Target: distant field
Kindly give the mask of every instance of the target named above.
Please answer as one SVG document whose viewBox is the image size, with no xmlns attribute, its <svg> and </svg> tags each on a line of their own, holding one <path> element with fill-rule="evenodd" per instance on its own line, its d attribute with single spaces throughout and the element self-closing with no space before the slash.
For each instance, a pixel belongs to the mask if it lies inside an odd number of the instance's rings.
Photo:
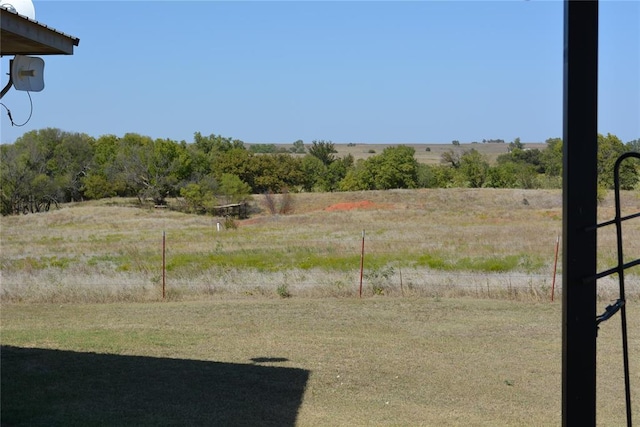
<svg viewBox="0 0 640 427">
<path fill-rule="evenodd" d="M 461 143 L 459 146 L 455 146 L 450 143 L 446 144 L 375 144 L 357 143 L 353 145 L 345 144 L 334 144 L 339 158 L 351 153 L 355 160 L 367 158 L 381 153 L 387 147 L 401 145 L 412 147 L 415 149 L 415 157 L 418 162 L 428 164 L 439 164 L 443 152 L 453 149 L 460 150 L 466 150 L 475 149 L 487 157 L 490 162 L 494 162 L 499 155 L 507 153 L 509 144 L 507 143 L 487 143 L 465 144 Z M 546 147 L 546 143 L 525 143 L 525 148 L 537 148 L 541 150 Z M 276 144 L 277 147 L 282 147 L 287 149 L 294 146 L 290 144 Z M 304 146 L 310 146 L 312 142 L 306 142 Z"/>
</svg>

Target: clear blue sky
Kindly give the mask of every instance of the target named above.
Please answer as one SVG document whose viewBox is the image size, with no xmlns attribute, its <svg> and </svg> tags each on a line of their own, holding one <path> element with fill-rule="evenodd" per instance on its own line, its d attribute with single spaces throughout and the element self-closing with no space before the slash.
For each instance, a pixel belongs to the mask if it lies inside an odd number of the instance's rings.
<svg viewBox="0 0 640 427">
<path fill-rule="evenodd" d="M 322 139 L 340 143 L 449 143 L 454 139 L 465 142 L 496 138 L 534 142 L 562 136 L 563 6 L 560 0 L 450 1 L 283 1 L 34 1 L 38 21 L 81 39 L 73 56 L 45 56 L 45 91 L 32 94 L 34 109 L 30 122 L 21 128 L 11 126 L 3 107 L 1 111 L 1 142 L 11 142 L 28 130 L 53 127 L 94 136 L 135 132 L 153 137 L 192 142 L 194 132 L 221 134 L 251 143 L 287 143 Z M 640 137 L 640 1 L 604 1 L 600 5 L 600 75 L 599 132 L 616 134 L 624 142 Z M 11 109 L 15 123 L 25 121 L 30 111 L 26 93 L 12 90 L 1 101 Z M 2 86 L 7 81 L 8 56 L 2 59 Z"/>
</svg>

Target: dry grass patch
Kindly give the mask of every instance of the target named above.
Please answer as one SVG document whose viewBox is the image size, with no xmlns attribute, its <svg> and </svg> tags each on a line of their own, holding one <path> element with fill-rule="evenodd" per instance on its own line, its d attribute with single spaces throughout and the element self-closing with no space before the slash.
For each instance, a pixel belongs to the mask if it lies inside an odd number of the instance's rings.
<svg viewBox="0 0 640 427">
<path fill-rule="evenodd" d="M 561 233 L 561 192 L 553 190 L 426 189 L 340 193 L 294 194 L 296 210 L 292 215 L 258 214 L 247 220 L 238 221 L 239 229 L 216 231 L 219 218 L 132 207 L 130 201 L 120 199 L 67 205 L 47 213 L 0 218 L 1 240 L 2 297 L 4 301 L 145 301 L 159 298 L 162 274 L 162 233 L 166 231 L 166 280 L 173 299 L 192 299 L 213 294 L 276 294 L 279 287 L 286 286 L 293 296 L 352 295 L 358 290 L 362 230 L 366 230 L 364 287 L 367 294 L 418 296 L 423 295 L 470 295 L 515 297 L 549 296 L 556 238 Z M 599 232 L 599 268 L 611 268 L 615 260 L 615 239 L 611 228 Z M 625 228 L 625 249 L 627 258 L 640 256 L 640 225 L 631 221 Z M 625 210 L 640 210 L 640 198 L 634 193 L 625 193 Z M 637 272 L 630 271 L 628 276 L 630 296 L 640 292 Z M 612 219 L 611 196 L 601 205 L 600 220 Z M 612 294 L 602 291 L 604 299 Z"/>
<path fill-rule="evenodd" d="M 411 143 L 383 144 L 335 144 L 338 158 L 350 154 L 356 159 L 366 159 L 372 156 L 381 154 L 385 148 L 400 145 L 404 145 L 415 149 L 415 157 L 418 162 L 429 164 L 439 164 L 443 153 L 453 149 L 460 151 L 474 149 L 478 151 L 483 155 L 491 162 L 495 162 L 498 156 L 508 152 L 509 142 L 503 143 L 479 143 L 475 144 L 467 143 L 462 143 L 458 146 L 452 145 L 450 140 L 446 143 L 434 144 L 415 144 Z M 546 143 L 526 143 L 525 147 L 533 149 L 536 148 L 542 150 L 546 147 Z"/>
</svg>

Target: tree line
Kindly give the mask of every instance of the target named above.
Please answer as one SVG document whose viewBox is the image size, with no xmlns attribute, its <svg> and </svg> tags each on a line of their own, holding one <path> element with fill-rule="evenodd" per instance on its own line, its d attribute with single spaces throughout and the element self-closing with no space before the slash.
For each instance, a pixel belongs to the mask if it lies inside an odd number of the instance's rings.
<svg viewBox="0 0 640 427">
<path fill-rule="evenodd" d="M 150 201 L 163 206 L 168 198 L 179 198 L 182 210 L 201 213 L 212 212 L 216 205 L 245 202 L 254 194 L 292 192 L 319 192 L 424 188 L 468 187 L 521 188 L 560 188 L 562 172 L 562 140 L 558 138 L 547 139 L 545 149 L 526 149 L 518 138 L 508 144 L 508 152 L 500 155 L 493 164 L 475 148 L 465 149 L 457 143 L 442 155 L 440 164 L 432 165 L 417 163 L 414 148 L 402 145 L 386 147 L 380 154 L 356 161 L 350 154 L 340 158 L 332 141 L 315 140 L 309 145 L 298 139 L 290 149 L 277 149 L 271 144 L 248 146 L 241 140 L 214 134 L 205 136 L 196 131 L 192 143 L 153 138 L 129 132 L 123 136 L 105 135 L 95 138 L 88 135 L 48 128 L 25 133 L 12 144 L 0 146 L 0 208 L 3 215 L 39 210 L 48 204 L 113 197 L 137 197 L 140 202 Z M 629 150 L 640 151 L 640 139 L 623 144 L 614 134 L 599 135 L 598 172 L 600 186 L 605 190 L 613 186 L 613 165 L 618 156 Z M 628 161 L 621 172 L 622 189 L 637 189 L 640 173 L 640 165 Z"/>
</svg>

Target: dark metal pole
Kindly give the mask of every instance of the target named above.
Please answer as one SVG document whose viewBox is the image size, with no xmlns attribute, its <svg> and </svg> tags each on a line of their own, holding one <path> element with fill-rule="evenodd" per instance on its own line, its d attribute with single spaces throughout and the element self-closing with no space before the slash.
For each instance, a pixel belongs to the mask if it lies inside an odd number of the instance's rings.
<svg viewBox="0 0 640 427">
<path fill-rule="evenodd" d="M 5 86 L 0 92 L 0 99 L 2 99 L 6 93 L 10 90 L 13 84 L 11 73 L 9 73 L 9 80 Z M 10 60 L 9 63 L 9 70 L 11 70 L 12 69 L 13 61 L 14 60 Z"/>
<path fill-rule="evenodd" d="M 596 426 L 596 280 L 590 278 L 596 275 L 596 231 L 594 227 L 597 223 L 597 151 L 598 1 L 564 0 L 564 71 L 563 110 L 563 249 L 562 382 L 562 426 Z"/>
<path fill-rule="evenodd" d="M 620 178 L 619 171 L 621 163 L 628 157 L 636 157 L 640 160 L 640 153 L 624 153 L 616 162 L 614 168 L 615 210 L 616 208 L 615 218 L 616 230 L 617 234 L 618 272 L 620 291 L 620 299 L 624 302 L 626 301 L 625 288 L 625 275 L 622 234 L 622 218 L 620 190 Z M 625 383 L 625 397 L 627 426 L 632 427 L 632 415 L 631 396 L 630 373 L 628 342 L 626 304 L 623 304 L 620 309 L 622 339 L 623 361 L 623 367 Z"/>
<path fill-rule="evenodd" d="M 554 301 L 555 291 L 556 276 L 557 270 L 557 266 L 559 250 L 560 236 L 558 236 L 556 242 L 555 250 L 554 263 L 553 274 L 552 279 L 551 300 L 552 303 Z"/>
</svg>

